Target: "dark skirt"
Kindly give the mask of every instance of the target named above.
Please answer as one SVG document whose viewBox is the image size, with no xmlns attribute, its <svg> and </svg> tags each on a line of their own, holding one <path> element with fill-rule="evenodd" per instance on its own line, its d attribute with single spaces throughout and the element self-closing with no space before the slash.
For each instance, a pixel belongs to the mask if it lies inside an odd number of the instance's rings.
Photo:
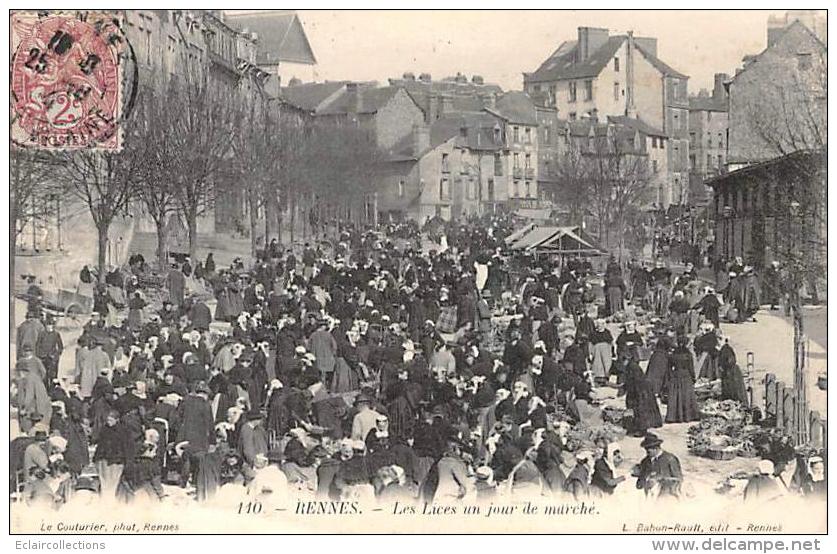
<svg viewBox="0 0 837 554">
<path fill-rule="evenodd" d="M 700 418 L 693 383 L 688 377 L 673 377 L 668 384 L 668 399 L 666 419 L 666 423 L 676 423 L 698 421 Z"/>
</svg>

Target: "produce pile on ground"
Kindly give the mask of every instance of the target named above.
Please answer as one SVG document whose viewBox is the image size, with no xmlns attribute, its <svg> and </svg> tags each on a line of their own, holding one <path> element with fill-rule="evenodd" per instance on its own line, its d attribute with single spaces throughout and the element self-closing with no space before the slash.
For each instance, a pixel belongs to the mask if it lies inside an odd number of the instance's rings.
<svg viewBox="0 0 837 554">
<path fill-rule="evenodd" d="M 690 452 L 699 456 L 725 460 L 737 457 L 762 457 L 771 458 L 771 453 L 778 453 L 782 448 L 784 434 L 776 428 L 753 425 L 749 414 L 740 402 L 728 400 L 724 401 L 708 400 L 701 407 L 702 418 L 699 423 L 691 426 L 688 431 L 687 446 Z"/>
<path fill-rule="evenodd" d="M 566 439 L 566 449 L 573 452 L 583 449 L 590 449 L 594 448 L 596 440 L 603 438 L 610 442 L 617 442 L 621 440 L 625 437 L 626 433 L 625 429 L 612 423 L 605 423 L 600 426 L 591 427 L 583 423 L 577 423 L 568 431 Z"/>
</svg>

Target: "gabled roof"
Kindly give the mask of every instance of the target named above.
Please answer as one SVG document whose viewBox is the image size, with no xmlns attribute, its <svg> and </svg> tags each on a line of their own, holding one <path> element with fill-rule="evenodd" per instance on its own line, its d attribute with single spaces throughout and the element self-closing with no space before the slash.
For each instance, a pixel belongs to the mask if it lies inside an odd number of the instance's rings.
<svg viewBox="0 0 837 554">
<path fill-rule="evenodd" d="M 632 118 L 625 116 L 608 116 L 608 120 L 613 123 L 638 131 L 644 135 L 662 137 L 667 137 L 668 135 L 663 131 L 648 124 L 639 118 Z"/>
<path fill-rule="evenodd" d="M 654 55 L 646 50 L 638 43 L 634 41 L 634 45 L 639 52 L 659 71 L 664 75 L 684 79 L 688 79 L 688 76 L 679 72 L 666 64 Z"/>
<path fill-rule="evenodd" d="M 318 110 L 322 104 L 338 93 L 342 89 L 344 89 L 348 81 L 332 81 L 334 82 L 312 83 L 307 83 L 284 87 L 280 88 L 280 96 L 289 104 L 310 112 L 314 112 Z"/>
<path fill-rule="evenodd" d="M 578 49 L 577 41 L 565 41 L 534 73 L 524 74 L 524 81 L 529 82 L 538 82 L 592 78 L 597 77 L 627 39 L 625 35 L 610 36 L 604 44 L 584 60 L 580 62 L 576 62 Z M 635 48 L 659 71 L 665 75 L 685 79 L 689 78 L 663 62 L 653 54 L 641 46 L 639 42 L 633 41 Z"/>
<path fill-rule="evenodd" d="M 452 138 L 456 138 L 455 145 L 459 147 L 475 150 L 498 150 L 503 148 L 504 144 L 501 136 L 499 141 L 495 140 L 494 128 L 498 123 L 496 117 L 484 112 L 464 112 L 444 116 L 433 122 L 430 128 L 430 145 L 434 148 Z M 460 132 L 463 128 L 467 129 L 467 136 L 463 137 Z"/>
<path fill-rule="evenodd" d="M 502 89 L 496 84 L 480 84 L 469 82 L 459 82 L 447 80 L 437 81 L 429 81 L 401 79 L 389 79 L 390 85 L 405 89 L 419 106 L 426 114 L 430 109 L 430 95 L 447 95 L 451 100 L 453 111 L 478 111 L 482 109 L 482 102 L 479 95 L 492 93 L 496 95 L 502 93 Z"/>
<path fill-rule="evenodd" d="M 256 64 L 261 65 L 272 65 L 282 62 L 287 62 L 311 65 L 315 65 L 317 62 L 303 26 L 295 11 L 289 10 L 266 10 L 256 12 L 226 13 L 224 19 L 229 25 L 240 31 L 246 30 L 257 34 L 257 55 Z"/>
<path fill-rule="evenodd" d="M 510 91 L 497 98 L 495 108 L 490 109 L 486 108 L 490 113 L 494 113 L 512 123 L 517 123 L 527 125 L 538 125 L 537 111 L 534 104 L 526 93 L 518 91 Z"/>
<path fill-rule="evenodd" d="M 596 77 L 615 54 L 625 40 L 626 36 L 614 36 L 608 38 L 606 43 L 581 62 L 576 61 L 578 46 L 577 41 L 567 41 L 561 44 L 557 50 L 533 72 L 525 75 L 525 82 L 537 82 L 589 78 Z"/>
<path fill-rule="evenodd" d="M 351 98 L 351 94 L 345 87 L 342 91 L 335 99 L 324 106 L 317 112 L 317 115 L 333 115 L 350 113 L 371 114 L 375 113 L 395 96 L 400 90 L 395 87 L 387 87 L 375 88 L 368 85 L 358 85 L 357 90 L 357 110 L 353 105 L 354 100 Z"/>
<path fill-rule="evenodd" d="M 827 51 L 827 46 L 817 37 L 815 33 L 811 30 L 799 20 L 796 20 L 788 26 L 777 40 L 770 46 L 766 48 L 756 55 L 752 55 L 746 56 L 747 62 L 743 68 L 736 72 L 735 76 L 731 79 L 730 83 L 734 82 L 743 73 L 759 61 L 767 52 L 781 48 L 784 41 L 793 36 L 791 31 L 799 33 L 804 33 L 811 37 L 816 45 L 823 49 L 823 51 Z"/>
</svg>

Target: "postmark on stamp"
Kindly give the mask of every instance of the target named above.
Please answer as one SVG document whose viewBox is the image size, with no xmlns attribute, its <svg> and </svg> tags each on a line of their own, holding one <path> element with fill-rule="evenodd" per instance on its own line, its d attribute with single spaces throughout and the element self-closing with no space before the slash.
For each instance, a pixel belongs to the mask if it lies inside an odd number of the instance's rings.
<svg viewBox="0 0 837 554">
<path fill-rule="evenodd" d="M 52 13 L 16 12 L 11 15 L 11 77 L 10 81 L 11 139 L 19 146 L 53 150 L 92 148 L 111 151 L 120 151 L 122 143 L 121 122 L 125 112 L 123 69 L 127 43 L 115 15 L 95 12 Z"/>
</svg>

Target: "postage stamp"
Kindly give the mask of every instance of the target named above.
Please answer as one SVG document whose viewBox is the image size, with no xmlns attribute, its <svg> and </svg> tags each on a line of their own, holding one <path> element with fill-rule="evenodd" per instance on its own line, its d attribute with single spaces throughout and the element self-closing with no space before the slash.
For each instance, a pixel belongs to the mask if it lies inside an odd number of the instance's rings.
<svg viewBox="0 0 837 554">
<path fill-rule="evenodd" d="M 11 77 L 10 81 L 11 115 L 11 139 L 19 146 L 53 150 L 91 148 L 114 151 L 121 149 L 122 137 L 119 125 L 123 115 L 123 71 L 122 54 L 125 50 L 126 42 L 115 15 L 95 12 L 16 12 L 11 15 Z"/>
</svg>

